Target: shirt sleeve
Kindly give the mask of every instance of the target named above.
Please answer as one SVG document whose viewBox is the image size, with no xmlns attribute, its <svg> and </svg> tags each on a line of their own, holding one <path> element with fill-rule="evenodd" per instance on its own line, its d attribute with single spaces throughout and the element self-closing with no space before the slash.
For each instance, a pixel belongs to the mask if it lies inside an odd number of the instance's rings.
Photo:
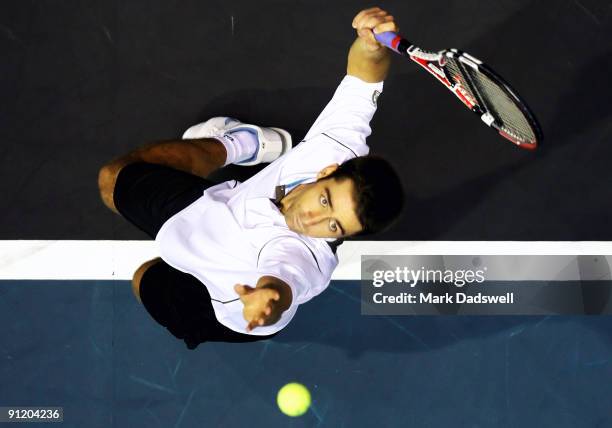
<svg viewBox="0 0 612 428">
<path fill-rule="evenodd" d="M 371 133 L 370 123 L 377 108 L 377 100 L 383 89 L 383 82 L 367 83 L 354 76 L 346 75 L 341 82 L 330 101 L 313 124 L 305 138 L 305 142 L 317 135 L 324 135 L 332 141 L 342 145 L 353 152 L 355 156 L 366 155 L 369 151 L 365 140 Z"/>
<path fill-rule="evenodd" d="M 260 253 L 258 261 L 258 276 L 273 276 L 288 284 L 292 292 L 292 300 L 290 308 L 285 311 L 278 322 L 266 327 L 266 333 L 279 331 L 288 324 L 295 313 L 298 305 L 304 303 L 320 293 L 326 288 L 330 281 L 335 264 L 335 260 L 324 260 L 321 254 L 316 255 L 307 244 L 297 238 L 284 236 L 274 239 L 265 244 Z"/>
</svg>

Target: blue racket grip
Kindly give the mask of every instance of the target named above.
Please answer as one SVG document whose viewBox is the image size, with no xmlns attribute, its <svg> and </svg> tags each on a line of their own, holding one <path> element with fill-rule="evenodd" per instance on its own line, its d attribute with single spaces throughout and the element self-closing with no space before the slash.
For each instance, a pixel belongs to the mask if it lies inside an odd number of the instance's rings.
<svg viewBox="0 0 612 428">
<path fill-rule="evenodd" d="M 394 32 L 389 31 L 381 33 L 378 34 L 374 33 L 374 36 L 377 41 L 385 46 L 398 53 L 401 53 L 397 49 L 397 47 L 401 38 L 398 34 Z"/>
</svg>

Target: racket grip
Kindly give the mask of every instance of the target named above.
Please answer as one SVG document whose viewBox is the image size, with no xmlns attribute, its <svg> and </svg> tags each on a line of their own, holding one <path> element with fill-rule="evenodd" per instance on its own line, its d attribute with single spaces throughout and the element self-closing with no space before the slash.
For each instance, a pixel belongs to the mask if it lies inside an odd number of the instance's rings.
<svg viewBox="0 0 612 428">
<path fill-rule="evenodd" d="M 402 39 L 397 33 L 388 31 L 390 32 L 384 32 L 378 34 L 374 33 L 374 36 L 377 41 L 397 53 L 402 53 L 398 49 L 399 44 Z"/>
</svg>

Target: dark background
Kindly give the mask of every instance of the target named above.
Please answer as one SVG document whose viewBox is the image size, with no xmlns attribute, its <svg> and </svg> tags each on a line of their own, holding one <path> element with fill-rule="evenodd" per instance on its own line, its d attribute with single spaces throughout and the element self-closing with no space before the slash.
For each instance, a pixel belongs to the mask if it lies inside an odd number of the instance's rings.
<svg viewBox="0 0 612 428">
<path fill-rule="evenodd" d="M 146 142 L 179 137 L 188 126 L 216 115 L 231 115 L 252 123 L 288 128 L 298 143 L 331 96 L 345 72 L 346 55 L 354 34 L 350 24 L 357 11 L 372 4 L 359 1 L 162 1 L 5 1 L 0 6 L 0 95 L 0 192 L 3 196 L 0 227 L 0 239 L 146 239 L 142 233 L 104 208 L 97 194 L 97 170 L 104 163 Z M 389 1 L 378 4 L 394 14 L 404 36 L 429 50 L 458 47 L 489 63 L 517 89 L 535 111 L 545 134 L 544 145 L 535 153 L 524 152 L 495 135 L 427 74 L 411 62 L 397 57 L 385 85 L 369 142 L 373 153 L 384 155 L 401 171 L 410 202 L 400 222 L 377 240 L 612 240 L 610 184 L 610 159 L 612 47 L 612 7 L 608 1 L 472 1 L 413 2 Z M 242 167 L 240 174 L 253 173 Z"/>
</svg>

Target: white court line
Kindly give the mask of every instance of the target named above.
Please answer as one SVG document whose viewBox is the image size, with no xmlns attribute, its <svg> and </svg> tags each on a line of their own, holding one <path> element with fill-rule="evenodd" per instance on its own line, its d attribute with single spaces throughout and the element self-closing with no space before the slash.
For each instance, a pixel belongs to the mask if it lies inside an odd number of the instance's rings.
<svg viewBox="0 0 612 428">
<path fill-rule="evenodd" d="M 0 241 L 0 280 L 14 279 L 23 280 L 129 280 L 140 264 L 157 256 L 157 248 L 154 241 L 78 241 L 62 240 L 52 241 L 30 240 Z M 333 276 L 335 280 L 360 279 L 360 255 L 450 255 L 454 254 L 477 255 L 612 255 L 612 242 L 608 241 L 356 241 L 343 243 L 338 249 L 340 263 Z"/>
</svg>

